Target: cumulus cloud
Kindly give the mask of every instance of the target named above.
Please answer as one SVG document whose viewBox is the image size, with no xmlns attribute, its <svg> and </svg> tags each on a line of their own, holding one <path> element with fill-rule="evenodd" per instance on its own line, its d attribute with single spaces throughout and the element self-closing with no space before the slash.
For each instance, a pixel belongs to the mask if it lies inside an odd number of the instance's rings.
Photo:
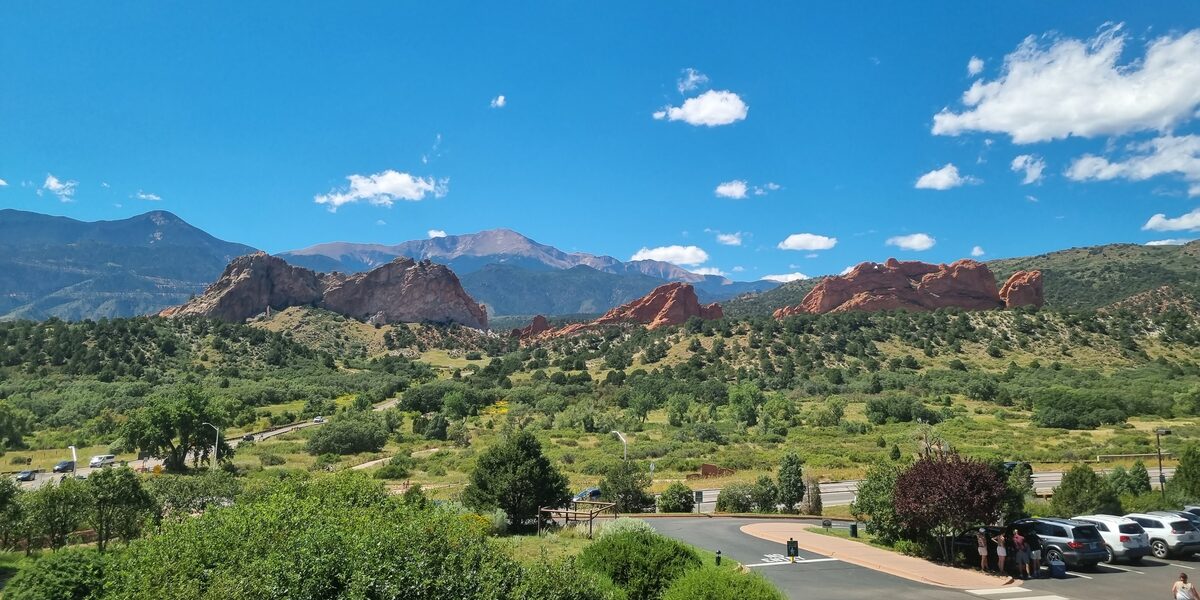
<svg viewBox="0 0 1200 600">
<path fill-rule="evenodd" d="M 435 238 L 442 238 L 447 236 L 446 232 L 442 230 L 432 229 L 427 231 L 427 236 L 432 239 Z"/>
<path fill-rule="evenodd" d="M 374 223 L 378 226 L 386 226 L 387 224 L 385 220 L 379 219 Z"/>
<path fill-rule="evenodd" d="M 354 174 L 346 178 L 350 183 L 349 187 L 338 190 L 331 190 L 328 194 L 313 196 L 316 203 L 326 205 L 331 212 L 335 212 L 342 205 L 364 201 L 377 206 L 391 206 L 396 200 L 413 201 L 420 201 L 431 195 L 439 198 L 445 196 L 448 190 L 449 179 L 424 178 L 393 170 L 388 170 L 368 176 Z"/>
<path fill-rule="evenodd" d="M 909 234 L 911 235 L 895 236 L 887 239 L 885 244 L 895 246 L 903 250 L 918 251 L 923 251 L 931 248 L 936 244 L 936 239 L 924 233 Z"/>
<path fill-rule="evenodd" d="M 985 253 L 984 249 L 980 246 L 977 245 L 972 248 L 970 255 L 973 257 L 982 257 Z"/>
<path fill-rule="evenodd" d="M 969 176 L 961 176 L 956 166 L 952 163 L 948 163 L 940 169 L 934 170 L 924 174 L 916 181 L 915 188 L 922 189 L 945 190 L 955 188 L 967 183 L 973 183 L 977 180 Z"/>
<path fill-rule="evenodd" d="M 709 82 L 708 76 L 701 72 L 693 68 L 686 68 L 682 70 L 682 74 L 677 83 L 677 88 L 681 94 L 694 90 L 705 85 Z"/>
<path fill-rule="evenodd" d="M 807 233 L 791 234 L 777 245 L 778 249 L 804 251 L 825 250 L 832 249 L 837 243 L 837 238 Z"/>
<path fill-rule="evenodd" d="M 743 199 L 747 197 L 748 185 L 746 181 L 742 180 L 734 180 L 718 184 L 714 192 L 716 196 L 720 197 L 736 199 Z"/>
<path fill-rule="evenodd" d="M 162 198 L 156 194 L 145 192 L 140 190 L 133 196 L 137 199 L 147 201 L 161 201 Z"/>
<path fill-rule="evenodd" d="M 769 182 L 761 186 L 754 186 L 753 191 L 754 195 L 759 196 L 767 195 L 769 192 L 776 191 L 782 188 L 782 186 L 773 182 Z"/>
<path fill-rule="evenodd" d="M 1159 213 L 1152 216 L 1142 227 L 1143 230 L 1164 231 L 1200 231 L 1200 208 L 1196 208 L 1190 212 L 1175 218 L 1168 218 L 1165 214 Z"/>
<path fill-rule="evenodd" d="M 690 272 L 701 275 L 707 275 L 724 276 L 727 274 L 720 269 L 715 267 L 704 267 L 702 268 L 694 268 L 690 269 L 689 268 Z"/>
<path fill-rule="evenodd" d="M 490 108 L 502 108 L 506 106 L 506 97 L 503 95 L 499 95 L 490 100 Z"/>
<path fill-rule="evenodd" d="M 792 272 L 794 273 L 766 275 L 761 279 L 784 283 L 794 281 L 805 280 L 811 278 L 807 275 L 800 272 Z"/>
<path fill-rule="evenodd" d="M 956 135 L 974 130 L 1008 134 L 1014 143 L 1023 144 L 1076 136 L 1087 137 L 1116 135 L 1145 130 L 1164 131 L 1193 117 L 1200 102 L 1200 29 L 1158 37 L 1147 44 L 1144 56 L 1119 65 L 1127 40 L 1120 24 L 1107 26 L 1089 41 L 1055 36 L 1029 36 L 1005 59 L 1001 75 L 993 81 L 978 80 L 962 95 L 963 112 L 944 109 L 934 117 L 933 134 Z"/>
<path fill-rule="evenodd" d="M 1129 145 L 1132 154 L 1123 160 L 1111 161 L 1106 158 L 1090 154 L 1086 154 L 1075 160 L 1066 172 L 1068 178 L 1078 181 L 1088 181 L 1109 180 L 1118 178 L 1133 181 L 1142 181 L 1159 175 L 1176 174 L 1189 182 L 1189 196 L 1200 196 L 1200 135 L 1171 136 L 1167 135 L 1150 140 Z"/>
<path fill-rule="evenodd" d="M 708 260 L 709 256 L 704 250 L 696 246 L 672 245 L 652 248 L 643 247 L 630 258 L 631 261 L 644 260 L 652 260 L 661 261 L 683 266 L 692 266 L 702 264 Z"/>
<path fill-rule="evenodd" d="M 1150 241 L 1145 243 L 1146 246 L 1164 246 L 1183 245 L 1193 241 L 1192 239 L 1174 238 L 1166 239 Z"/>
<path fill-rule="evenodd" d="M 743 242 L 743 234 L 740 232 L 728 233 L 714 232 L 716 235 L 716 240 L 719 244 L 733 246 L 741 246 Z"/>
<path fill-rule="evenodd" d="M 730 124 L 745 119 L 749 108 L 736 93 L 726 90 L 709 90 L 699 95 L 685 100 L 680 107 L 668 106 L 652 114 L 656 120 L 682 121 L 695 126 L 701 125 L 710 127 Z"/>
<path fill-rule="evenodd" d="M 42 186 L 38 191 L 38 195 L 48 192 L 58 197 L 61 202 L 72 202 L 78 183 L 77 181 L 65 180 L 60 179 L 51 174 L 48 174 Z"/>
<path fill-rule="evenodd" d="M 0 179 L 0 187 L 7 187 L 8 185 L 7 181 L 3 180 L 5 179 Z"/>
<path fill-rule="evenodd" d="M 967 70 L 969 77 L 974 77 L 980 73 L 981 73 L 984 67 L 984 61 L 976 56 L 972 56 L 968 61 Z"/>
<path fill-rule="evenodd" d="M 738 272 L 742 272 L 746 269 L 745 268 L 741 266 L 736 266 L 731 269 L 731 271 L 736 273 Z"/>
<path fill-rule="evenodd" d="M 1045 167 L 1045 160 L 1035 155 L 1022 154 L 1015 157 L 1012 162 L 1010 167 L 1012 171 L 1025 173 L 1021 184 L 1031 184 L 1039 182 L 1042 178 Z"/>
</svg>

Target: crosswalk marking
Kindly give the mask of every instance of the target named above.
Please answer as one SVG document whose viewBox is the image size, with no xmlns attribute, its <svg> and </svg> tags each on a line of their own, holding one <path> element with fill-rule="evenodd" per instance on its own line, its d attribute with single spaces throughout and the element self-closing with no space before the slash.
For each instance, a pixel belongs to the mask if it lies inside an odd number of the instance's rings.
<svg viewBox="0 0 1200 600">
<path fill-rule="evenodd" d="M 793 565 L 800 565 L 812 563 L 833 562 L 837 561 L 840 559 L 832 558 L 820 558 L 818 559 L 797 559 L 795 563 L 784 561 L 785 562 L 774 561 L 764 562 L 762 563 L 743 565 L 748 568 L 770 566 Z"/>
<path fill-rule="evenodd" d="M 1028 589 L 1017 586 L 1009 586 L 1011 587 L 967 590 L 969 593 L 983 596 L 1016 593 L 1021 593 L 1028 592 Z"/>
</svg>

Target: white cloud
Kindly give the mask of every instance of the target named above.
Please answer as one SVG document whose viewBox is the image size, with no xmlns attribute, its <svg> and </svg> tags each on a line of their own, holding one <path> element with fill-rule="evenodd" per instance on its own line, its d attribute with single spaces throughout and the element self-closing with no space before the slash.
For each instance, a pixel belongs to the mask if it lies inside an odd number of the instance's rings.
<svg viewBox="0 0 1200 600">
<path fill-rule="evenodd" d="M 783 187 L 778 184 L 773 182 L 769 182 L 761 186 L 754 186 L 753 191 L 754 195 L 759 196 L 767 195 L 770 191 L 777 191 Z"/>
<path fill-rule="evenodd" d="M 435 238 L 442 238 L 447 236 L 446 232 L 442 230 L 432 229 L 427 231 L 427 236 L 432 239 Z"/>
<path fill-rule="evenodd" d="M 1090 137 L 1116 135 L 1145 130 L 1165 131 L 1193 117 L 1200 102 L 1200 28 L 1180 35 L 1169 34 L 1148 42 L 1144 58 L 1134 58 L 1126 64 L 1118 64 L 1127 41 L 1120 24 L 1107 26 L 1089 40 L 1052 36 L 1028 36 L 1005 60 L 1001 76 L 993 81 L 978 80 L 962 95 L 963 112 L 956 113 L 947 108 L 934 116 L 933 134 L 956 135 L 974 130 L 1007 133 L 1014 143 L 1022 144 L 1065 138 L 1069 136 Z"/>
<path fill-rule="evenodd" d="M 499 95 L 490 100 L 490 108 L 502 108 L 506 106 L 506 97 L 503 95 Z"/>
<path fill-rule="evenodd" d="M 748 186 L 746 181 L 742 180 L 734 180 L 721 183 L 716 187 L 714 192 L 716 196 L 735 199 L 743 199 L 747 197 Z"/>
<path fill-rule="evenodd" d="M 733 246 L 741 246 L 743 241 L 742 236 L 742 232 L 728 233 L 718 233 L 716 235 L 716 240 L 719 244 Z"/>
<path fill-rule="evenodd" d="M 685 100 L 680 107 L 668 106 L 653 113 L 653 117 L 658 120 L 682 121 L 695 126 L 714 126 L 727 125 L 747 118 L 748 107 L 737 94 L 726 90 L 719 91 L 709 90 L 695 97 Z"/>
<path fill-rule="evenodd" d="M 379 219 L 374 223 L 378 226 L 386 226 L 387 224 L 385 220 Z"/>
<path fill-rule="evenodd" d="M 1150 241 L 1145 243 L 1146 246 L 1163 246 L 1182 245 L 1194 241 L 1190 239 L 1176 238 L 1169 238 L 1171 239 L 1166 239 Z"/>
<path fill-rule="evenodd" d="M 792 234 L 777 244 L 777 248 L 787 250 L 808 251 L 832 249 L 837 243 L 837 238 L 807 233 Z"/>
<path fill-rule="evenodd" d="M 1200 208 L 1196 208 L 1190 212 L 1175 218 L 1168 218 L 1165 214 L 1159 213 L 1152 216 L 1142 228 L 1143 230 L 1164 231 L 1200 231 Z"/>
<path fill-rule="evenodd" d="M 1022 184 L 1031 184 L 1039 182 L 1042 178 L 1046 164 L 1043 158 L 1033 155 L 1023 154 L 1015 157 L 1012 162 L 1010 167 L 1013 172 L 1024 172 Z"/>
<path fill-rule="evenodd" d="M 106 189 L 111 187 L 109 183 L 105 182 L 101 182 L 101 187 L 106 188 Z"/>
<path fill-rule="evenodd" d="M 984 61 L 976 56 L 972 56 L 968 61 L 967 70 L 969 77 L 974 77 L 980 73 L 981 73 L 984 67 Z"/>
<path fill-rule="evenodd" d="M 984 249 L 980 246 L 977 245 L 972 248 L 970 255 L 973 257 L 982 257 L 985 253 Z"/>
<path fill-rule="evenodd" d="M 327 205 L 330 211 L 335 212 L 341 205 L 363 201 L 379 206 L 391 206 L 396 200 L 419 201 L 430 195 L 438 198 L 445 196 L 448 190 L 449 179 L 422 178 L 390 169 L 382 172 L 367 176 L 355 174 L 347 177 L 350 183 L 349 189 L 332 190 L 327 194 L 314 196 L 314 202 Z"/>
<path fill-rule="evenodd" d="M 146 192 L 139 190 L 134 196 L 136 199 L 148 201 L 161 201 L 161 197 L 155 194 Z"/>
<path fill-rule="evenodd" d="M 856 265 L 850 265 L 852 266 L 848 266 L 842 270 L 839 274 L 843 276 L 847 275 L 854 270 L 854 269 Z"/>
<path fill-rule="evenodd" d="M 704 250 L 696 246 L 673 245 L 653 248 L 643 247 L 632 256 L 629 260 L 656 260 L 683 266 L 692 266 L 701 264 L 707 261 L 709 257 Z"/>
<path fill-rule="evenodd" d="M 1067 178 L 1078 181 L 1109 180 L 1119 178 L 1134 181 L 1142 181 L 1158 175 L 1173 174 L 1181 175 L 1190 184 L 1188 192 L 1190 196 L 1200 195 L 1200 135 L 1173 136 L 1165 135 L 1151 140 L 1130 145 L 1129 149 L 1134 153 L 1123 161 L 1111 162 L 1103 157 L 1087 154 L 1075 160 L 1066 172 Z"/>
<path fill-rule="evenodd" d="M 714 267 L 704 267 L 702 268 L 694 268 L 690 269 L 689 268 L 690 272 L 701 275 L 709 275 L 724 276 L 727 274 L 718 268 Z"/>
<path fill-rule="evenodd" d="M 966 183 L 973 183 L 977 181 L 969 176 L 960 176 L 957 167 L 952 163 L 948 163 L 940 169 L 934 170 L 924 174 L 916 181 L 915 188 L 920 189 L 946 190 L 960 186 Z"/>
<path fill-rule="evenodd" d="M 48 174 L 41 188 L 38 192 L 38 195 L 42 195 L 43 191 L 47 191 L 58 197 L 61 202 L 72 202 L 78 183 L 77 181 L 64 181 L 59 179 L 52 174 Z"/>
<path fill-rule="evenodd" d="M 1036 203 L 1040 201 L 1039 200 L 1036 196 L 1030 195 L 1026 195 L 1025 198 L 1028 202 Z"/>
<path fill-rule="evenodd" d="M 0 179 L 0 180 L 0 187 L 6 187 L 9 185 L 6 180 Z"/>
<path fill-rule="evenodd" d="M 745 268 L 741 266 L 736 266 L 731 269 L 731 271 L 737 273 L 745 271 Z"/>
<path fill-rule="evenodd" d="M 809 279 L 809 276 L 803 273 L 797 272 L 792 272 L 794 273 L 766 275 L 761 279 L 783 283 Z"/>
<path fill-rule="evenodd" d="M 677 82 L 677 88 L 681 94 L 694 90 L 705 85 L 709 82 L 708 76 L 693 68 L 688 68 L 682 69 L 682 75 Z"/>
<path fill-rule="evenodd" d="M 924 233 L 909 234 L 911 235 L 895 236 L 887 239 L 886 244 L 898 247 L 904 250 L 917 251 L 923 251 L 932 248 L 936 242 L 934 238 Z"/>
</svg>

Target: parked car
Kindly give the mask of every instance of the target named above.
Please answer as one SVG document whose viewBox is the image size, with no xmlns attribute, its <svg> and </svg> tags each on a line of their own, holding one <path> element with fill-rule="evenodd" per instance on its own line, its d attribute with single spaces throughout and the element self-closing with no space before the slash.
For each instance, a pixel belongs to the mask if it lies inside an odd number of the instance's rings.
<svg viewBox="0 0 1200 600">
<path fill-rule="evenodd" d="M 1172 516 L 1179 516 L 1185 518 L 1200 530 L 1200 516 L 1187 511 L 1153 511 L 1147 514 L 1155 515 Z"/>
<path fill-rule="evenodd" d="M 34 481 L 36 477 L 35 471 L 29 470 L 25 470 L 18 473 L 15 478 L 18 481 L 25 482 Z"/>
<path fill-rule="evenodd" d="M 964 556 L 963 565 L 973 568 L 979 568 L 979 555 L 976 535 L 979 529 L 983 528 L 987 540 L 988 556 L 988 566 L 989 570 L 995 571 L 998 563 L 998 555 L 996 551 L 996 545 L 993 540 L 1004 528 L 995 526 L 969 528 L 955 537 L 953 542 L 955 554 Z M 1006 562 L 1006 570 L 1016 575 L 1016 564 L 1013 560 Z M 1013 550 L 1010 546 L 1009 553 Z"/>
<path fill-rule="evenodd" d="M 116 461 L 115 455 L 107 454 L 101 455 L 92 456 L 89 461 L 89 468 L 99 468 L 114 465 Z"/>
<path fill-rule="evenodd" d="M 322 416 L 318 416 L 313 419 L 313 423 L 318 424 L 326 423 L 325 422 L 325 418 Z"/>
<path fill-rule="evenodd" d="M 1047 518 L 1036 518 L 1017 520 L 1009 526 L 1023 532 L 1034 531 L 1041 539 L 1043 560 L 1048 563 L 1055 560 L 1061 561 L 1072 567 L 1089 568 L 1106 559 L 1108 555 L 1104 541 L 1095 525 L 1088 522 L 1069 519 Z"/>
<path fill-rule="evenodd" d="M 585 501 L 583 500 L 592 501 L 599 500 L 601 497 L 600 489 L 596 487 L 588 488 L 580 492 L 574 496 L 574 500 L 579 501 Z"/>
<path fill-rule="evenodd" d="M 75 467 L 74 461 L 70 460 L 64 460 L 55 464 L 52 470 L 55 473 L 64 473 L 74 471 Z"/>
<path fill-rule="evenodd" d="M 1200 515 L 1200 505 L 1188 505 L 1183 508 L 1184 512 L 1185 511 L 1193 514 Z"/>
<path fill-rule="evenodd" d="M 1025 468 L 1028 472 L 1032 473 L 1032 467 L 1030 463 L 1021 461 L 1007 461 L 1002 464 L 1005 470 L 1010 473 L 1019 467 Z"/>
<path fill-rule="evenodd" d="M 1125 559 L 1132 563 L 1140 562 L 1142 558 L 1151 553 L 1149 537 L 1145 530 L 1136 522 L 1128 518 L 1109 515 L 1084 515 L 1073 517 L 1073 520 L 1089 522 L 1094 524 L 1104 541 L 1108 555 L 1104 562 L 1111 563 L 1118 559 Z"/>
<path fill-rule="evenodd" d="M 1150 540 L 1151 552 L 1156 558 L 1166 558 L 1171 556 L 1188 555 L 1200 550 L 1200 532 L 1188 519 L 1175 515 L 1132 513 L 1124 516 L 1140 524 L 1148 535 Z"/>
<path fill-rule="evenodd" d="M 252 434 L 246 434 L 240 439 L 244 442 L 254 442 L 256 441 L 256 437 Z"/>
</svg>

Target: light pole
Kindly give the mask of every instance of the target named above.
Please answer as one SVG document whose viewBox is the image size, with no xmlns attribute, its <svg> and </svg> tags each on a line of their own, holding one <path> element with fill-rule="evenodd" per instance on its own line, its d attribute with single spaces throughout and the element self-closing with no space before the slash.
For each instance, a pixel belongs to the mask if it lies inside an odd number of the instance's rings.
<svg viewBox="0 0 1200 600">
<path fill-rule="evenodd" d="M 212 427 L 216 433 L 215 444 L 214 443 L 213 455 L 212 468 L 215 473 L 217 467 L 219 447 L 220 431 L 216 426 L 208 422 L 205 422 L 201 425 Z"/>
<path fill-rule="evenodd" d="M 1165 475 L 1163 471 L 1161 444 L 1161 436 L 1171 434 L 1171 430 L 1164 428 L 1155 428 L 1158 465 L 1158 476 L 1160 484 L 1160 491 L 1164 500 L 1165 500 Z"/>
<path fill-rule="evenodd" d="M 72 477 L 75 477 L 76 473 L 77 465 L 77 451 L 76 446 L 72 445 L 68 447 L 71 451 L 72 457 Z"/>
<path fill-rule="evenodd" d="M 620 440 L 623 444 L 624 451 L 623 454 L 623 460 L 627 460 L 627 441 L 624 435 L 618 431 L 614 430 L 609 433 L 615 434 Z"/>
</svg>

